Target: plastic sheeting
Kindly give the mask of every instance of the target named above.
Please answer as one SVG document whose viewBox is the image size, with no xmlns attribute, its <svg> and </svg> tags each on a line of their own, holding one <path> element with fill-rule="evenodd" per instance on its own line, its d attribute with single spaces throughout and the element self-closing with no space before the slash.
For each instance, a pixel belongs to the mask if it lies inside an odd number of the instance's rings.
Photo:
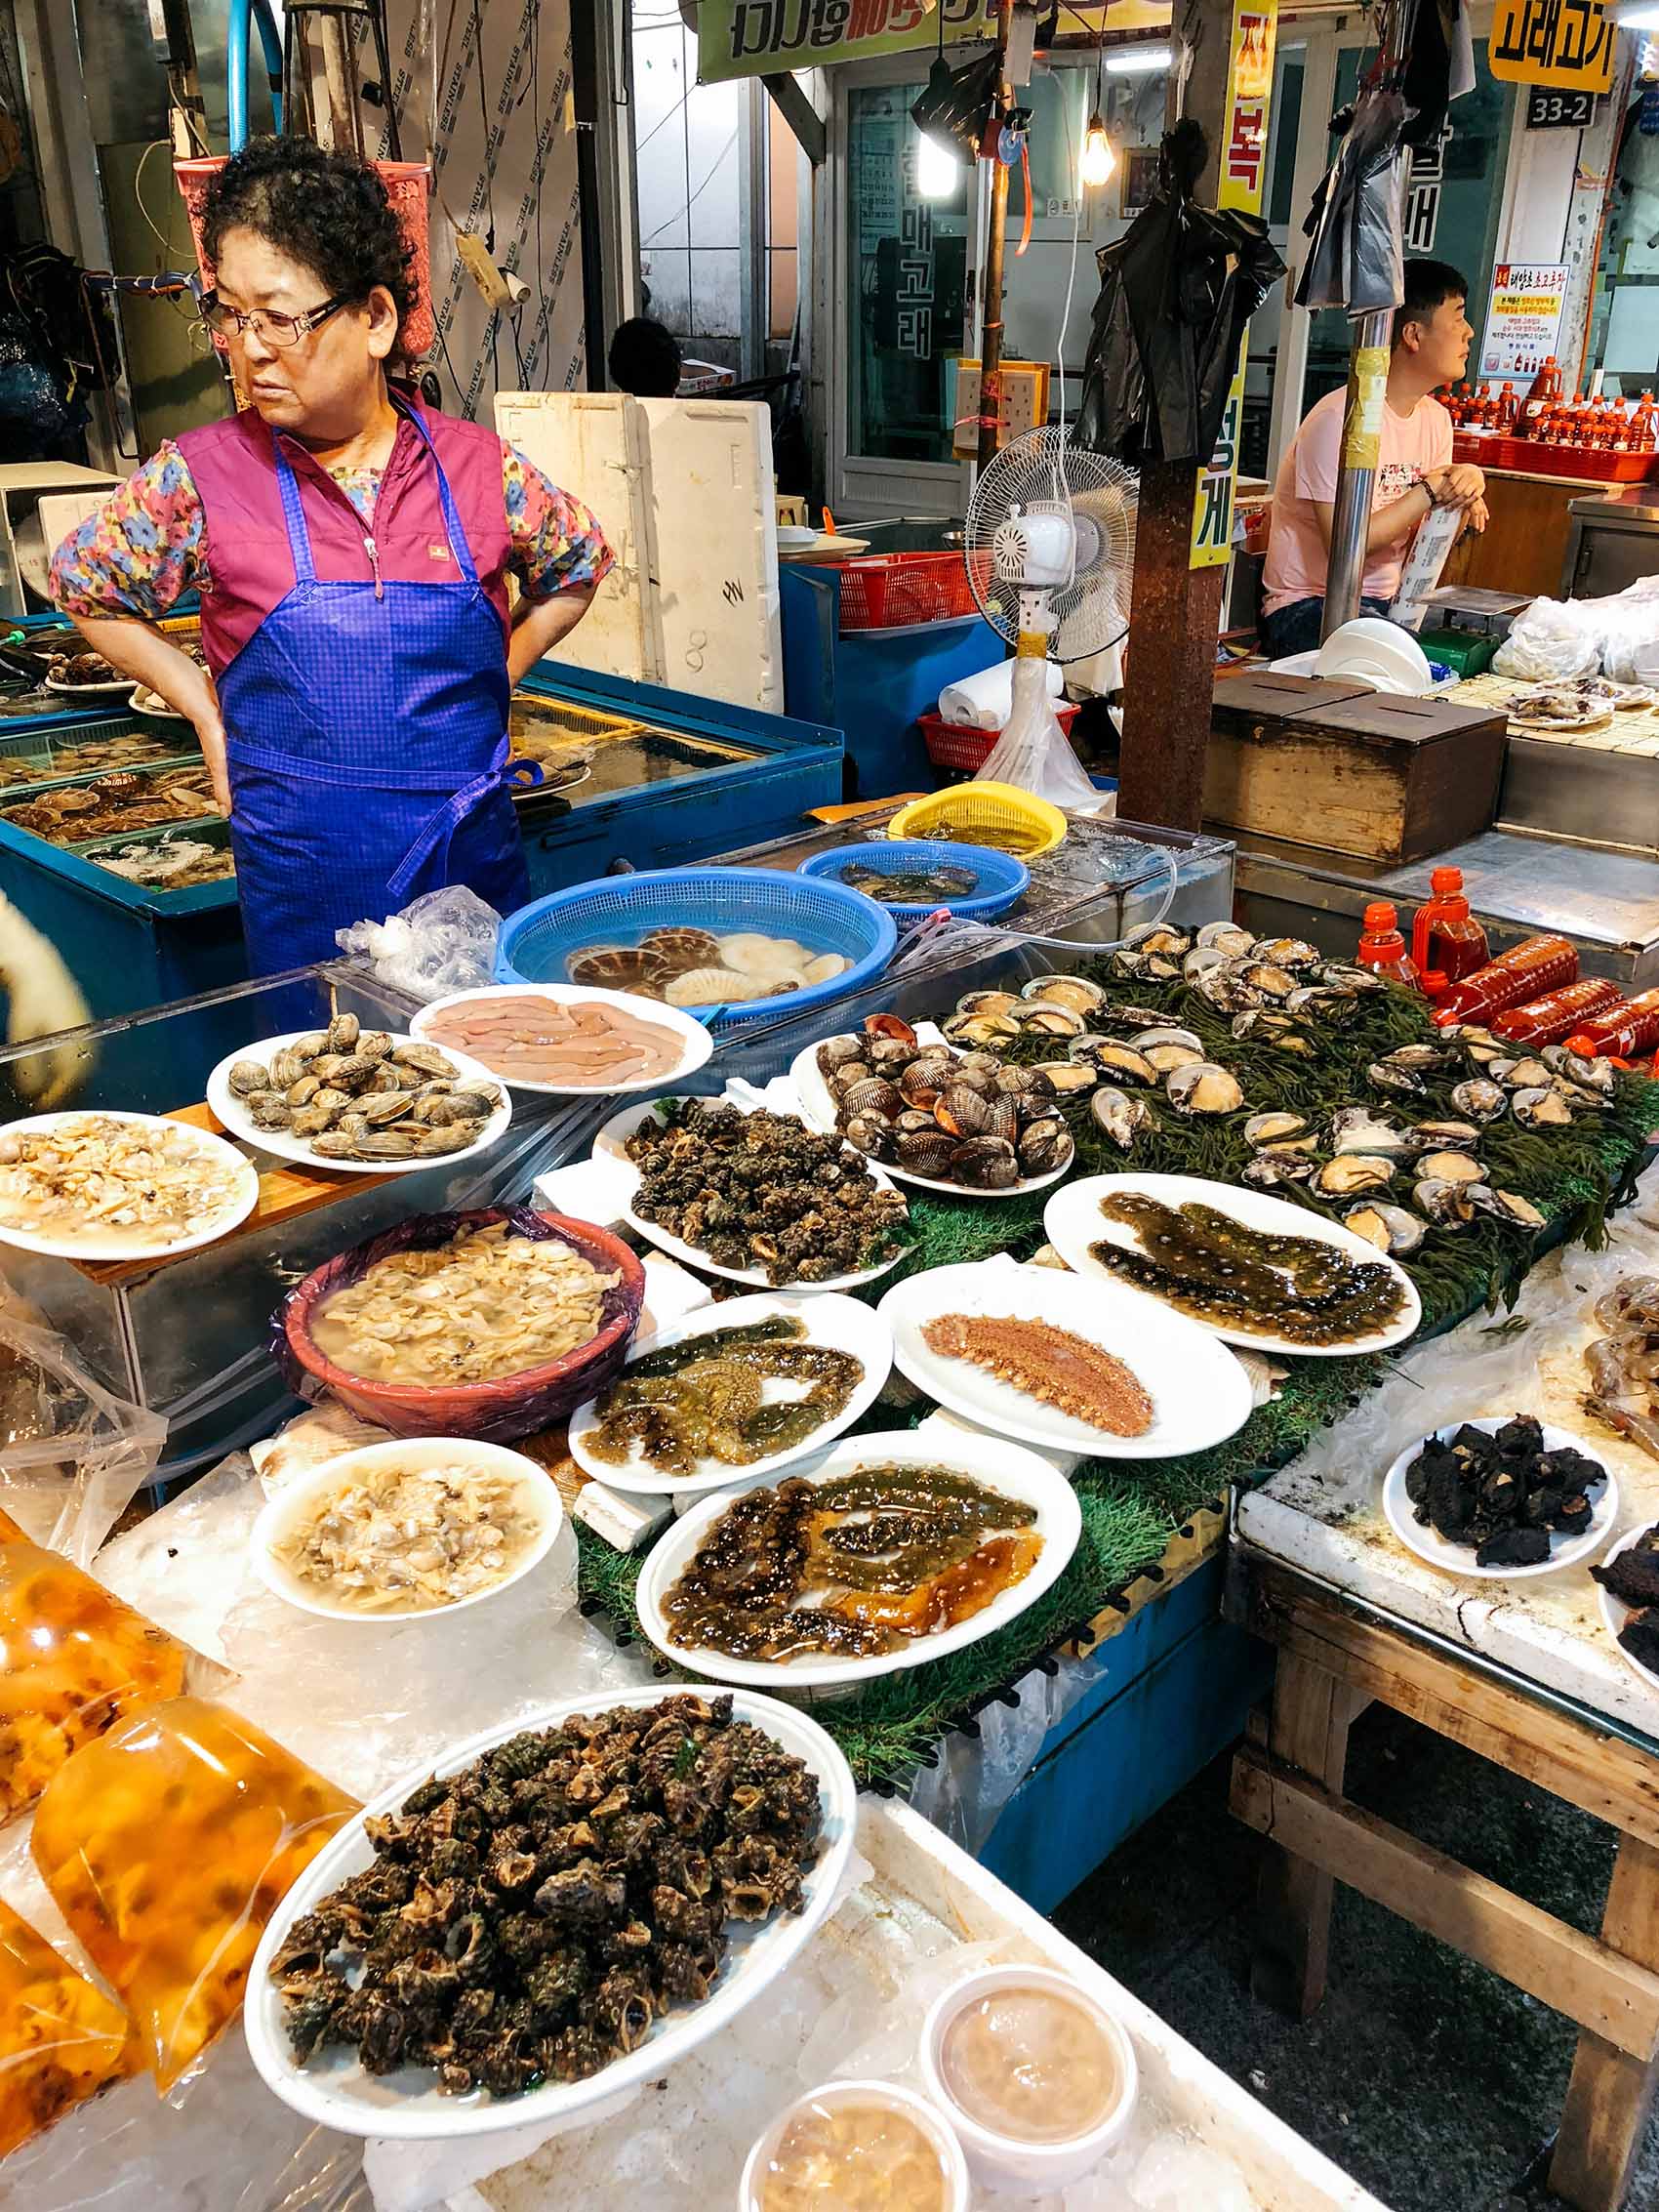
<svg viewBox="0 0 1659 2212">
<path fill-rule="evenodd" d="M 1614 680 L 1651 682 L 1659 676 L 1659 576 L 1639 579 L 1620 594 L 1562 602 L 1542 595 L 1521 612 L 1494 656 L 1492 668 L 1496 675 L 1537 682 L 1560 682 L 1599 671 Z"/>
<path fill-rule="evenodd" d="M 1306 307 L 1342 307 L 1353 316 L 1397 307 L 1403 297 L 1403 210 L 1411 158 L 1401 143 L 1409 110 L 1400 93 L 1380 84 L 1364 87 L 1350 113 L 1348 127 L 1331 167 L 1315 191 L 1314 206 L 1303 228 L 1312 241 L 1296 292 L 1296 305 Z"/>
<path fill-rule="evenodd" d="M 1207 151 L 1199 127 L 1183 121 L 1161 143 L 1158 189 L 1122 238 L 1097 253 L 1102 287 L 1095 307 L 1073 442 L 1135 467 L 1153 460 L 1210 462 L 1215 450 L 1246 323 L 1286 266 L 1270 241 L 1267 223 L 1242 211 L 1201 208 L 1192 196 Z"/>
<path fill-rule="evenodd" d="M 502 917 L 466 885 L 450 885 L 424 894 L 401 912 L 377 922 L 367 919 L 336 933 L 342 954 L 368 963 L 379 980 L 426 1004 L 453 992 L 479 988 L 492 981 Z"/>
</svg>

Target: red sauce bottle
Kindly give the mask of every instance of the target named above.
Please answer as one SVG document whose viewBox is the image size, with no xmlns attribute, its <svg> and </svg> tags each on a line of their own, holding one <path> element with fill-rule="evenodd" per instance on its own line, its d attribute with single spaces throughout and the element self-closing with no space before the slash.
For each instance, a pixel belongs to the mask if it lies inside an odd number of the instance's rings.
<svg viewBox="0 0 1659 2212">
<path fill-rule="evenodd" d="M 1418 909 L 1412 923 L 1411 956 L 1422 977 L 1425 993 L 1437 1000 L 1447 988 L 1488 962 L 1489 948 L 1485 930 L 1472 918 L 1460 869 L 1442 866 L 1431 872 L 1431 897 Z"/>
<path fill-rule="evenodd" d="M 1521 407 L 1517 428 L 1522 435 L 1536 435 L 1543 421 L 1562 397 L 1560 372 L 1555 355 L 1549 354 L 1537 372 Z"/>
<path fill-rule="evenodd" d="M 1508 434 L 1513 431 L 1517 419 L 1517 403 L 1512 383 L 1505 381 L 1496 407 L 1496 428 L 1501 434 Z"/>
<path fill-rule="evenodd" d="M 1585 1058 L 1607 1056 L 1627 1061 L 1659 1048 L 1659 990 L 1649 990 L 1627 1002 L 1610 1005 L 1593 1018 L 1580 1023 L 1565 1040 L 1568 1049 Z"/>
<path fill-rule="evenodd" d="M 1356 957 L 1358 964 L 1371 968 L 1392 980 L 1412 988 L 1419 987 L 1418 968 L 1406 951 L 1404 939 L 1398 928 L 1396 909 L 1389 902 L 1375 902 L 1365 908 Z"/>
<path fill-rule="evenodd" d="M 1606 978 L 1586 978 L 1494 1014 L 1489 1025 L 1494 1033 L 1508 1042 L 1534 1047 L 1559 1042 L 1593 1018 L 1606 1014 L 1619 1005 L 1623 998 L 1618 986 Z"/>
<path fill-rule="evenodd" d="M 1497 1012 L 1577 981 L 1578 955 L 1569 941 L 1558 935 L 1542 935 L 1527 940 L 1453 985 L 1436 1006 L 1434 1018 L 1438 1026 L 1487 1023 Z"/>
</svg>

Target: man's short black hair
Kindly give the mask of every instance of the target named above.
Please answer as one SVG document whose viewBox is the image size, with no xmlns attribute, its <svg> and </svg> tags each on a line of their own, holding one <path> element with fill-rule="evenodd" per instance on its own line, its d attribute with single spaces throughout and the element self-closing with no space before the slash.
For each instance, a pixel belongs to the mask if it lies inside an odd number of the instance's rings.
<svg viewBox="0 0 1659 2212">
<path fill-rule="evenodd" d="M 648 316 L 638 316 L 623 322 L 612 336 L 606 359 L 612 386 L 640 398 L 674 396 L 681 377 L 681 354 L 677 339 L 660 322 Z"/>
<path fill-rule="evenodd" d="M 1442 304 L 1449 300 L 1468 301 L 1469 281 L 1450 264 L 1427 258 L 1412 258 L 1403 264 L 1404 297 L 1394 317 L 1392 343 L 1396 347 L 1400 342 L 1404 326 L 1409 322 L 1425 323 Z"/>
</svg>

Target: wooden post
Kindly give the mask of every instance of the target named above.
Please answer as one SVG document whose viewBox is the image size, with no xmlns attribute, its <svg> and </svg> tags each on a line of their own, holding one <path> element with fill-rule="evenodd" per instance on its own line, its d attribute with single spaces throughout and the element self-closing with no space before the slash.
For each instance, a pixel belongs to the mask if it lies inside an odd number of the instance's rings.
<svg viewBox="0 0 1659 2212">
<path fill-rule="evenodd" d="M 1551 2191 L 1584 2212 L 1614 2212 L 1623 2203 L 1654 2098 L 1659 2060 L 1619 2049 L 1587 2028 L 1580 2035 L 1549 2177 Z M 1649 1967 L 1659 1965 L 1659 1850 L 1628 1833 L 1621 1838 L 1601 1925 L 1602 1941 L 1616 1952 Z"/>
<path fill-rule="evenodd" d="M 1226 566 L 1192 567 L 1194 506 L 1203 460 L 1149 464 L 1142 469 L 1127 659 L 1118 809 L 1123 818 L 1188 830 L 1198 830 Z M 1202 126 L 1210 147 L 1197 194 L 1212 197 L 1227 119 L 1228 78 L 1234 13 L 1232 0 L 1189 0 L 1179 13 L 1179 39 L 1166 108 L 1166 128 L 1185 114 Z M 1183 105 L 1180 102 L 1182 47 L 1192 54 Z"/>
<path fill-rule="evenodd" d="M 1275 1843 L 1264 1850 L 1259 1881 L 1252 1988 L 1255 1996 L 1299 2019 L 1317 2008 L 1325 1989 L 1333 1885 L 1331 1873 Z M 1278 1654 L 1267 1746 L 1274 1758 L 1317 1782 L 1334 1796 L 1342 1795 L 1350 1726 L 1360 1701 L 1351 1688 L 1317 1666 L 1281 1649 Z"/>
</svg>

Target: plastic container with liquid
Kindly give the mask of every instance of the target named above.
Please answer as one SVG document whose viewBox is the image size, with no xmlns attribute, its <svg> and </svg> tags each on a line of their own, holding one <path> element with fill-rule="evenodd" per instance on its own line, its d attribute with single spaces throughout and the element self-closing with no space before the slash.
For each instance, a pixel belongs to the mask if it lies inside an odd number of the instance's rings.
<svg viewBox="0 0 1659 2212">
<path fill-rule="evenodd" d="M 1398 929 L 1396 909 L 1389 902 L 1375 902 L 1364 908 L 1363 930 L 1358 943 L 1356 959 L 1358 964 L 1372 969 L 1391 980 L 1411 988 L 1419 988 L 1419 970 L 1405 947 L 1404 937 Z"/>
<path fill-rule="evenodd" d="M 1451 986 L 1435 1006 L 1434 1017 L 1438 1026 L 1487 1024 L 1496 1013 L 1575 982 L 1578 977 L 1578 956 L 1572 944 L 1560 935 L 1545 934 L 1526 940 Z"/>
<path fill-rule="evenodd" d="M 1464 893 L 1461 870 L 1443 866 L 1431 872 L 1431 897 L 1418 909 L 1412 923 L 1411 957 L 1423 980 L 1423 988 L 1430 997 L 1439 999 L 1449 987 L 1487 963 L 1490 949 L 1484 928 L 1471 916 L 1468 898 Z"/>
<path fill-rule="evenodd" d="M 1517 402 L 1513 384 L 1507 380 L 1503 385 L 1497 401 L 1495 426 L 1500 434 L 1511 434 L 1517 422 Z"/>
<path fill-rule="evenodd" d="M 1535 434 L 1540 423 L 1561 399 L 1561 379 L 1557 357 L 1549 354 L 1535 376 L 1521 407 L 1518 428 L 1521 434 Z"/>
<path fill-rule="evenodd" d="M 1489 1025 L 1494 1033 L 1509 1043 L 1534 1047 L 1560 1042 L 1591 1019 L 1608 1012 L 1623 1001 L 1618 985 L 1605 978 L 1585 978 L 1494 1014 Z"/>
<path fill-rule="evenodd" d="M 1623 1003 L 1606 1006 L 1596 1015 L 1576 1025 L 1565 1041 L 1568 1049 L 1581 1057 L 1612 1057 L 1627 1061 L 1659 1050 L 1659 990 L 1650 990 Z"/>
</svg>

